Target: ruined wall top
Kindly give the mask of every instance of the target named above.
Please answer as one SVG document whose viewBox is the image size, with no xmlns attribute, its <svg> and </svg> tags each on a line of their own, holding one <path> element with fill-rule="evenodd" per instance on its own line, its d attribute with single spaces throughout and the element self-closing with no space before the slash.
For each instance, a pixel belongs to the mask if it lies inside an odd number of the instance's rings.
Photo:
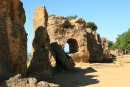
<svg viewBox="0 0 130 87">
<path fill-rule="evenodd" d="M 39 6 L 35 8 L 34 11 L 33 23 L 34 27 L 34 31 L 40 26 L 42 26 L 46 28 L 47 28 L 48 14 L 46 10 L 45 6 Z"/>
<path fill-rule="evenodd" d="M 48 26 L 52 26 L 55 25 L 60 27 L 67 28 L 80 29 L 84 29 L 86 25 L 86 24 L 85 20 L 81 18 L 75 19 L 70 20 L 70 21 L 66 18 L 62 16 L 51 16 L 50 18 L 49 16 L 48 22 Z"/>
</svg>

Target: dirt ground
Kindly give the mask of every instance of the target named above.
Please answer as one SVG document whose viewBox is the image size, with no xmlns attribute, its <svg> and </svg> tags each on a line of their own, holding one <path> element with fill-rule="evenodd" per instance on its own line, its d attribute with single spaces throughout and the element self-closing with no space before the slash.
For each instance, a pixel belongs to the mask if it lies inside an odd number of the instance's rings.
<svg viewBox="0 0 130 87">
<path fill-rule="evenodd" d="M 88 63 L 80 63 L 76 64 L 75 69 L 71 71 L 67 72 L 68 71 L 63 71 L 54 75 L 53 79 L 52 79 L 48 82 L 56 83 L 54 84 L 59 84 L 60 86 L 61 87 L 130 87 L 130 55 L 126 55 L 124 56 L 118 56 L 114 62 L 115 63 L 90 63 L 92 64 Z"/>
</svg>

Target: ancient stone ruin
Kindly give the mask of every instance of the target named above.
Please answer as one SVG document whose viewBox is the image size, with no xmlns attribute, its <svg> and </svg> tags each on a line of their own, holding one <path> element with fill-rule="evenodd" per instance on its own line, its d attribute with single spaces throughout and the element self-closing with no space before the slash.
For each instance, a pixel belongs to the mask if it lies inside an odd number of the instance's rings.
<svg viewBox="0 0 130 87">
<path fill-rule="evenodd" d="M 113 57 L 109 54 L 111 54 L 108 48 L 108 42 L 107 38 L 103 37 L 101 39 L 103 51 L 103 57 L 106 58 L 110 58 Z"/>
<path fill-rule="evenodd" d="M 38 6 L 40 7 L 36 7 L 34 13 L 34 20 L 33 18 L 34 28 L 35 34 L 32 45 L 33 45 L 33 57 L 31 61 L 30 60 L 30 65 L 29 65 L 27 73 L 27 77 L 33 77 L 37 78 L 38 81 L 43 80 L 44 80 L 51 77 L 51 65 L 49 61 L 49 49 L 50 43 L 49 39 L 50 41 L 48 34 L 46 30 L 47 25 L 48 15 L 45 7 L 43 6 Z"/>
<path fill-rule="evenodd" d="M 85 27 L 86 23 L 84 19 L 80 18 L 78 19 L 74 19 L 70 21 L 64 17 L 60 16 L 59 17 L 55 16 L 53 16 L 49 18 L 48 23 L 47 30 L 50 37 L 50 43 L 57 42 L 62 48 L 63 50 L 65 46 L 65 43 L 68 43 L 69 45 L 69 49 L 70 51 L 68 55 L 76 62 L 102 62 L 103 56 L 103 51 L 100 35 L 95 32 L 97 31 L 92 31 L 92 30 Z"/>
<path fill-rule="evenodd" d="M 52 42 L 50 46 L 50 39 L 46 28 L 47 28 L 48 15 L 46 10 L 45 6 L 39 6 L 35 8 L 33 21 L 35 34 L 32 45 L 33 45 L 33 51 L 32 49 L 33 55 L 33 57 L 28 68 L 27 75 L 29 77 L 35 77 L 38 81 L 45 80 L 52 77 L 52 68 L 57 68 L 58 70 L 58 66 L 64 66 L 61 69 L 63 68 L 67 70 L 69 70 L 73 69 L 75 64 L 74 63 L 72 59 L 68 56 L 65 53 L 60 45 L 53 43 Z M 55 65 L 57 66 L 52 66 L 51 68 L 51 64 L 52 64 L 50 61 L 52 57 L 53 57 L 56 64 Z M 61 65 L 58 65 L 59 64 Z"/>
<path fill-rule="evenodd" d="M 26 64 L 27 56 L 27 34 L 24 28 L 24 24 L 26 19 L 25 14 L 25 12 L 23 8 L 23 4 L 18 0 L 0 0 L 0 78 L 7 79 L 10 77 L 15 75 L 16 74 L 22 74 L 25 78 L 26 74 L 27 66 Z"/>
<path fill-rule="evenodd" d="M 35 34 L 34 37 L 32 45 L 33 45 L 32 51 L 33 57 L 28 68 L 27 75 L 29 77 L 35 77 L 38 81 L 43 80 L 44 80 L 51 77 L 54 71 L 61 70 L 59 69 L 71 70 L 74 68 L 75 64 L 74 62 L 86 62 L 84 63 L 91 62 L 102 62 L 103 58 L 105 54 L 102 44 L 106 44 L 106 42 L 102 42 L 100 35 L 94 31 L 89 28 L 86 28 L 86 24 L 85 20 L 81 18 L 72 20 L 70 21 L 64 17 L 60 16 L 59 17 L 53 16 L 48 19 L 48 15 L 45 6 L 39 6 L 35 8 L 33 21 Z M 69 54 L 66 54 L 64 51 L 65 43 L 68 43 L 69 45 L 69 50 L 70 50 Z M 103 53 L 104 51 L 104 55 Z"/>
<path fill-rule="evenodd" d="M 50 41 L 51 43 L 56 42 L 60 45 L 61 45 L 62 49 L 64 49 L 66 41 L 69 44 L 70 48 L 70 53 L 72 53 L 68 55 L 72 58 L 73 58 L 74 61 L 79 62 L 82 60 L 83 61 L 87 62 L 89 58 L 89 53 L 87 49 L 85 49 L 87 46 L 87 37 L 86 39 L 87 34 L 85 32 L 85 24 L 86 24 L 84 20 L 82 19 L 78 19 L 73 21 L 72 23 L 70 22 L 65 18 L 61 16 L 60 17 L 56 17 L 52 16 L 54 17 L 50 17 L 48 21 L 48 25 L 47 30 L 50 37 Z"/>
<path fill-rule="evenodd" d="M 72 70 L 74 67 L 76 62 L 102 62 L 103 58 L 109 56 L 109 52 L 107 44 L 107 39 L 103 38 L 101 39 L 100 35 L 94 31 L 90 29 L 85 27 L 87 25 L 86 24 L 85 20 L 81 18 L 72 20 L 70 21 L 64 17 L 60 16 L 59 17 L 55 16 L 53 16 L 48 19 L 48 14 L 46 10 L 45 6 L 39 6 L 35 8 L 33 21 L 34 27 L 34 37 L 32 45 L 32 52 L 33 56 L 27 70 L 27 62 L 26 64 L 27 56 L 27 34 L 24 28 L 24 24 L 26 19 L 25 14 L 25 12 L 23 8 L 23 4 L 18 0 L 0 0 L 0 80 L 11 78 L 5 82 L 6 86 L 14 87 L 18 87 L 18 85 L 22 86 L 25 85 L 28 87 L 32 85 L 31 87 L 41 87 L 41 85 L 47 85 L 43 87 L 51 87 L 51 85 L 56 85 L 50 83 L 42 82 L 36 83 L 36 81 L 46 80 L 52 77 L 54 71 L 63 70 Z M 68 54 L 64 52 L 65 43 L 69 43 L 69 50 L 70 50 Z M 23 77 L 29 77 L 27 78 L 21 78 Z M 14 86 L 14 84 L 18 84 L 16 85 Z M 54 86 L 58 87 L 58 85 Z"/>
</svg>

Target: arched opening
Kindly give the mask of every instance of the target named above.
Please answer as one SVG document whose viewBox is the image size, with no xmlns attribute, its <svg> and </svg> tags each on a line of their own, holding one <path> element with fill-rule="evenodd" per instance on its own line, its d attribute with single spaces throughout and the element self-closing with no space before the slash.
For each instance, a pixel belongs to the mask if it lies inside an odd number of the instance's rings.
<svg viewBox="0 0 130 87">
<path fill-rule="evenodd" d="M 67 21 L 63 24 L 63 28 L 69 29 L 68 28 L 70 29 L 74 28 L 73 27 L 69 21 Z"/>
<path fill-rule="evenodd" d="M 76 40 L 74 39 L 68 39 L 65 45 L 65 49 L 64 47 L 66 53 L 66 51 L 70 51 L 67 53 L 74 53 L 78 52 L 78 45 Z M 68 44 L 67 45 L 67 43 L 68 43 Z"/>
</svg>

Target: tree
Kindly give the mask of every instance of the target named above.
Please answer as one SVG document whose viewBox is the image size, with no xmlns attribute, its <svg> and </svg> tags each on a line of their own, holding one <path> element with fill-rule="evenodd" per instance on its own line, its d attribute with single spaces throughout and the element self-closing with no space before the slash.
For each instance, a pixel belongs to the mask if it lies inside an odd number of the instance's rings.
<svg viewBox="0 0 130 87">
<path fill-rule="evenodd" d="M 94 22 L 87 22 L 86 24 L 86 28 L 90 28 L 95 31 L 96 31 L 98 27 L 97 26 Z"/>
<path fill-rule="evenodd" d="M 108 48 L 111 49 L 113 45 L 113 42 L 108 40 Z"/>
<path fill-rule="evenodd" d="M 129 50 L 130 48 L 130 29 L 129 27 L 128 31 L 125 32 L 120 35 L 118 35 L 117 39 L 116 37 L 116 42 L 113 44 L 112 49 L 118 49 L 122 51 L 127 50 Z"/>
</svg>

